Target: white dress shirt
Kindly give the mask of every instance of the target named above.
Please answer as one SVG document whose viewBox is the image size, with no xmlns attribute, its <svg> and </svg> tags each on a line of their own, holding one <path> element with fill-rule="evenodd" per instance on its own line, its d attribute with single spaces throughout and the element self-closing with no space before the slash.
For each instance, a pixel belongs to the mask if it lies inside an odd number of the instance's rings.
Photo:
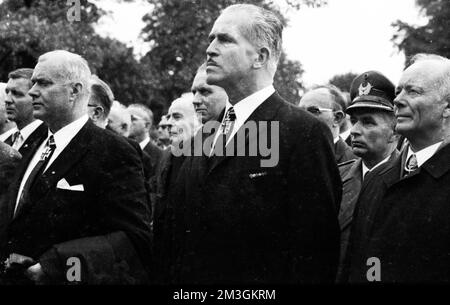
<svg viewBox="0 0 450 305">
<path fill-rule="evenodd" d="M 13 134 L 17 131 L 18 131 L 17 127 L 14 127 L 12 128 L 0 135 L 0 140 L 1 142 L 5 142 L 6 140 L 7 139 Z"/>
<path fill-rule="evenodd" d="M 408 149 L 407 156 L 406 160 L 408 160 L 411 155 L 414 154 L 416 155 L 417 163 L 419 168 L 422 165 L 435 154 L 438 149 L 442 143 L 444 141 L 442 141 L 435 144 L 429 146 L 419 151 L 415 152 L 412 151 L 411 146 L 408 146 Z"/>
<path fill-rule="evenodd" d="M 229 108 L 233 107 L 236 117 L 233 127 L 233 129 L 228 139 L 227 145 L 233 137 L 254 111 L 268 98 L 275 92 L 273 85 L 270 85 L 254 93 L 240 101 L 233 106 L 229 101 L 226 102 L 225 113 L 226 114 Z M 214 139 L 214 146 L 219 136 L 219 132 L 217 132 Z M 225 114 L 222 120 L 222 124 L 225 118 Z"/>
<path fill-rule="evenodd" d="M 351 129 L 351 128 L 349 128 L 349 129 L 341 133 L 340 136 L 345 142 L 346 140 L 350 135 Z"/>
<path fill-rule="evenodd" d="M 362 177 L 364 180 L 364 178 L 367 173 L 372 171 L 381 165 L 387 162 L 391 156 L 389 155 L 388 157 L 381 161 L 370 169 L 362 162 Z"/>
<path fill-rule="evenodd" d="M 87 114 L 73 122 L 65 126 L 53 134 L 55 142 L 56 147 L 51 157 L 44 170 L 44 173 L 59 155 L 67 146 L 76 135 L 87 122 L 88 120 L 88 116 Z M 28 166 L 22 179 L 17 196 L 16 201 L 16 208 L 23 190 L 23 188 L 29 176 L 34 168 L 37 164 L 51 134 L 49 129 L 49 134 L 47 138 L 40 146 L 35 153 Z"/>
<path fill-rule="evenodd" d="M 147 138 L 140 142 L 139 145 L 141 149 L 141 150 L 145 150 L 144 149 L 150 141 L 150 137 L 147 137 Z"/>
</svg>

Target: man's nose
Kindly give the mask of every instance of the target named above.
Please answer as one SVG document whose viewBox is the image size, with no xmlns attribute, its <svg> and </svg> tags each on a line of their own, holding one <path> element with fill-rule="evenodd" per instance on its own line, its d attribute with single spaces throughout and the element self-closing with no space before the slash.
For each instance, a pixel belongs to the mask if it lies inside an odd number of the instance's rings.
<svg viewBox="0 0 450 305">
<path fill-rule="evenodd" d="M 218 55 L 216 48 L 215 39 L 212 41 L 211 41 L 206 51 L 206 53 L 209 60 L 209 57 L 213 57 Z"/>
<path fill-rule="evenodd" d="M 361 123 L 357 122 L 351 127 L 350 132 L 351 136 L 355 136 L 360 135 L 360 124 Z"/>
<path fill-rule="evenodd" d="M 5 93 L 5 104 L 9 104 L 8 105 L 12 104 L 12 102 L 13 102 L 11 97 L 10 94 L 11 93 L 7 93 L 6 95 Z"/>
<path fill-rule="evenodd" d="M 38 93 L 35 87 L 35 85 L 33 85 L 28 92 L 28 96 L 29 95 L 34 99 L 38 97 Z"/>
</svg>

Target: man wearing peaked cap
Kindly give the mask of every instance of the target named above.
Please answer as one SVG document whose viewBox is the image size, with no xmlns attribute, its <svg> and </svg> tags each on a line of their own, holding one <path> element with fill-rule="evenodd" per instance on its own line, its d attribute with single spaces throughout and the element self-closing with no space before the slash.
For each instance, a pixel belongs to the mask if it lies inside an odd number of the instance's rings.
<svg viewBox="0 0 450 305">
<path fill-rule="evenodd" d="M 363 243 L 369 226 L 368 219 L 372 207 L 366 204 L 365 198 L 370 198 L 377 189 L 370 187 L 370 181 L 376 178 L 377 173 L 387 167 L 392 166 L 393 161 L 397 159 L 399 154 L 396 148 L 398 138 L 394 131 L 395 127 L 394 107 L 393 102 L 395 95 L 395 87 L 384 75 L 376 71 L 369 71 L 360 75 L 353 80 L 351 87 L 351 102 L 346 111 L 350 116 L 353 126 L 351 130 L 351 141 L 353 152 L 359 159 L 341 164 L 340 171 L 344 187 L 342 200 L 339 215 L 339 220 L 341 228 L 341 259 L 338 280 L 342 280 L 344 276 L 344 261 L 347 255 L 352 254 L 353 249 Z M 353 240 L 349 248 L 349 239 Z"/>
<path fill-rule="evenodd" d="M 404 70 L 396 89 L 396 97 L 393 102 L 396 119 L 396 131 L 407 139 L 408 143 L 401 155 L 393 164 L 391 168 L 379 173 L 378 177 L 371 182 L 377 190 L 373 196 L 366 198 L 365 206 L 369 204 L 374 207 L 369 219 L 371 223 L 370 231 L 365 238 L 365 245 L 352 257 L 349 282 L 367 282 L 368 267 L 366 262 L 372 257 L 379 258 L 381 274 L 380 280 L 384 283 L 437 283 L 450 282 L 450 243 L 450 157 L 450 60 L 433 54 L 419 54 L 412 59 L 412 64 Z"/>
<path fill-rule="evenodd" d="M 395 87 L 393 83 L 381 73 L 376 71 L 369 71 L 364 73 L 363 73 L 355 78 L 352 83 L 350 92 L 351 102 L 347 109 L 348 112 L 356 108 L 364 108 L 384 110 L 384 111 L 393 112 L 393 101 L 395 97 Z"/>
</svg>

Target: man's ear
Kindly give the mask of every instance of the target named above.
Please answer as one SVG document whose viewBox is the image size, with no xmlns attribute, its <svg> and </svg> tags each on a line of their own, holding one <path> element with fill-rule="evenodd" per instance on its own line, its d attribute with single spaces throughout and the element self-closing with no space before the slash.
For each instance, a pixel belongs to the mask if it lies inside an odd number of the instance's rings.
<svg viewBox="0 0 450 305">
<path fill-rule="evenodd" d="M 263 47 L 258 50 L 257 56 L 253 65 L 253 66 L 255 69 L 259 69 L 265 66 L 269 60 L 270 56 L 270 52 L 268 48 L 267 47 Z"/>
<path fill-rule="evenodd" d="M 345 115 L 343 111 L 339 110 L 334 112 L 334 121 L 336 125 L 340 126 L 343 121 L 345 117 Z"/>
<path fill-rule="evenodd" d="M 449 96 L 448 94 L 444 100 L 446 103 L 446 105 L 444 109 L 443 116 L 445 119 L 449 119 L 450 117 L 450 93 Z"/>
<path fill-rule="evenodd" d="M 80 83 L 75 83 L 71 85 L 70 98 L 71 102 L 75 101 L 80 94 L 81 94 L 83 87 L 84 86 Z"/>
</svg>

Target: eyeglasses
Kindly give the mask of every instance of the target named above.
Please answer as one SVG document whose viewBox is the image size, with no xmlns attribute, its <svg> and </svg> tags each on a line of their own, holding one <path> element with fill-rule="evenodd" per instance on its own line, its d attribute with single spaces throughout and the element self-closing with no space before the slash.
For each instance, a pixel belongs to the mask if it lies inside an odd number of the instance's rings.
<svg viewBox="0 0 450 305">
<path fill-rule="evenodd" d="M 319 115 L 323 112 L 334 112 L 334 110 L 329 108 L 324 108 L 313 106 L 308 106 L 310 107 L 306 107 L 306 111 L 307 111 L 314 115 Z"/>
</svg>

